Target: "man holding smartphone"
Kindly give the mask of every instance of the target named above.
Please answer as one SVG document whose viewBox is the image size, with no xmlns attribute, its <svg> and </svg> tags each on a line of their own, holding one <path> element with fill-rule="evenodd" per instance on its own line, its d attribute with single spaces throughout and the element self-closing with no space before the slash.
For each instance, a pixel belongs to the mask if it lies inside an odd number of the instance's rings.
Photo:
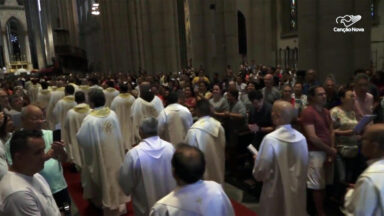
<svg viewBox="0 0 384 216">
<path fill-rule="evenodd" d="M 67 184 L 64 177 L 61 162 L 66 161 L 67 155 L 65 151 L 63 142 L 59 141 L 53 141 L 53 132 L 50 130 L 43 130 L 42 127 L 45 121 L 44 116 L 42 110 L 38 107 L 34 105 L 27 105 L 23 110 L 21 114 L 22 129 L 29 130 L 40 130 L 42 133 L 45 145 L 45 157 L 44 168 L 39 172 L 45 179 L 49 185 L 54 198 L 60 210 L 61 211 L 68 210 L 68 206 L 70 206 L 71 200 L 68 193 Z M 9 164 L 12 165 L 12 159 L 10 153 L 10 145 L 9 140 L 6 144 L 7 152 L 7 159 Z"/>
</svg>

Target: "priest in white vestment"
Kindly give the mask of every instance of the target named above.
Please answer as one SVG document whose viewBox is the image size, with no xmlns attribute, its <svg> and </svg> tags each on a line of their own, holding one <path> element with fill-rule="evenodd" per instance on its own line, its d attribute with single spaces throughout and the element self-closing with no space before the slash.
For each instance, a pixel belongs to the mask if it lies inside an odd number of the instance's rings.
<svg viewBox="0 0 384 216">
<path fill-rule="evenodd" d="M 37 97 L 39 92 L 41 88 L 40 82 L 39 84 L 37 78 L 36 78 L 34 79 L 33 79 L 31 84 L 28 86 L 27 90 L 27 94 L 30 100 L 30 104 L 31 102 L 32 104 L 36 102 L 37 102 Z"/>
<path fill-rule="evenodd" d="M 99 89 L 91 89 L 89 93 L 90 106 L 94 109 L 83 121 L 77 135 L 78 144 L 83 149 L 85 162 L 82 166 L 82 172 L 85 171 L 83 182 L 84 186 L 84 190 L 83 195 L 85 199 L 90 199 L 94 204 L 103 208 L 105 215 L 120 215 L 119 208 L 123 207 L 127 199 L 120 187 L 118 181 L 118 175 L 119 169 L 124 159 L 124 148 L 118 120 L 116 113 L 105 106 L 105 97 L 103 91 Z"/>
<path fill-rule="evenodd" d="M 67 84 L 73 86 L 76 94 L 77 91 L 79 91 L 79 87 L 76 83 L 75 85 L 74 79 L 70 79 L 69 83 Z"/>
<path fill-rule="evenodd" d="M 150 209 L 155 203 L 158 200 L 170 192 L 175 188 L 176 184 L 172 174 L 171 160 L 174 152 L 174 148 L 172 144 L 160 138 L 157 133 L 157 119 L 150 117 L 143 120 L 140 128 L 140 132 L 143 139 L 137 146 L 133 148 L 126 154 L 124 162 L 120 170 L 119 183 L 126 195 L 132 195 L 134 211 L 136 216 L 148 216 Z"/>
<path fill-rule="evenodd" d="M 178 96 L 176 92 L 172 92 L 167 98 L 167 101 L 169 104 L 160 114 L 158 117 L 159 125 L 158 123 L 159 136 L 163 139 L 175 145 L 179 143 L 184 141 L 186 135 L 189 128 L 192 126 L 193 122 L 192 114 L 190 112 L 188 108 L 178 103 Z"/>
<path fill-rule="evenodd" d="M 370 215 L 375 216 L 384 215 L 384 124 L 375 124 L 366 129 L 362 137 L 362 153 L 368 160 L 369 167 L 361 174 L 356 182 L 347 192 L 345 199 L 345 205 L 344 214 L 350 216 L 363 216 Z"/>
<path fill-rule="evenodd" d="M 111 107 L 111 104 L 114 98 L 118 95 L 119 95 L 119 91 L 114 88 L 114 82 L 112 81 L 108 81 L 107 84 L 109 86 L 105 89 L 103 91 L 105 95 L 106 101 L 106 105 L 107 107 Z"/>
<path fill-rule="evenodd" d="M 54 109 L 56 104 L 59 100 L 65 96 L 64 89 L 64 87 L 56 87 L 54 86 L 50 89 L 52 89 L 50 99 L 48 105 L 46 109 L 46 121 L 47 119 L 49 129 L 54 130 L 56 125 L 58 122 L 58 120 L 56 116 L 55 117 L 53 111 Z"/>
<path fill-rule="evenodd" d="M 87 104 L 89 100 L 88 99 L 89 86 L 87 85 L 79 85 L 78 87 L 78 91 L 80 91 L 84 93 L 86 98 L 86 102 Z"/>
<path fill-rule="evenodd" d="M 13 163 L 7 173 L 0 182 L 0 215 L 30 215 L 53 216 L 60 216 L 61 214 L 46 180 L 38 172 L 42 170 L 44 167 L 45 160 L 59 157 L 58 146 L 57 146 L 48 154 L 44 154 L 45 145 L 42 132 L 39 130 L 19 130 L 13 134 L 10 143 L 11 155 Z"/>
<path fill-rule="evenodd" d="M 159 113 L 164 109 L 164 105 L 163 102 L 158 96 L 154 95 L 154 97 L 152 101 L 151 102 L 154 106 L 158 113 Z"/>
<path fill-rule="evenodd" d="M 126 151 L 130 149 L 131 149 L 131 140 L 133 139 L 132 132 L 132 127 L 131 108 L 135 100 L 135 98 L 129 93 L 128 92 L 128 85 L 126 84 L 121 84 L 120 87 L 120 94 L 116 97 L 113 100 L 111 104 L 111 109 L 114 110 L 119 120 L 121 132 L 123 137 L 124 146 Z"/>
<path fill-rule="evenodd" d="M 83 153 L 78 144 L 77 140 L 76 135 L 81 125 L 84 118 L 88 115 L 91 110 L 88 104 L 85 103 L 85 94 L 80 91 L 75 93 L 75 100 L 77 105 L 68 111 L 63 125 L 63 139 L 65 144 L 67 148 L 68 153 L 69 161 L 73 163 L 79 167 L 81 167 L 84 161 Z"/>
<path fill-rule="evenodd" d="M 259 154 L 253 156 L 256 158 L 253 170 L 253 174 L 256 179 L 263 182 L 262 192 L 260 198 L 260 208 L 258 214 L 261 216 L 275 215 L 298 216 L 306 216 L 306 180 L 308 164 L 308 152 L 306 138 L 289 124 L 295 117 L 295 111 L 291 104 L 285 101 L 278 100 L 273 104 L 272 113 L 272 120 L 277 129 L 265 136 L 260 146 Z"/>
<path fill-rule="evenodd" d="M 98 79 L 95 77 L 90 78 L 88 80 L 89 86 L 89 90 L 94 89 L 98 89 L 103 90 L 103 89 L 102 87 L 98 85 Z"/>
<path fill-rule="evenodd" d="M 42 82 L 41 84 L 42 88 L 39 92 L 38 94 L 36 104 L 43 110 L 44 114 L 49 103 L 51 95 L 51 90 L 48 89 L 48 85 L 47 82 Z"/>
<path fill-rule="evenodd" d="M 173 156 L 172 161 L 173 175 L 177 183 L 177 187 L 170 193 L 158 201 L 156 203 L 151 209 L 150 216 L 235 216 L 234 211 L 230 201 L 223 189 L 221 185 L 213 181 L 207 181 L 201 180 L 205 171 L 206 165 L 203 152 L 195 147 L 190 146 L 186 144 L 180 144 L 176 146 L 176 151 Z"/>
<path fill-rule="evenodd" d="M 198 148 L 204 153 L 207 166 L 204 176 L 204 180 L 211 180 L 215 181 L 220 184 L 224 184 L 225 164 L 225 133 L 221 123 L 210 116 L 211 112 L 210 104 L 208 100 L 203 99 L 198 101 L 196 107 L 196 111 L 199 118 L 197 122 L 194 123 L 188 131 L 185 140 L 187 144 L 194 146 Z"/>
<path fill-rule="evenodd" d="M 159 114 L 162 110 L 158 103 L 155 102 L 158 100 L 155 100 L 156 96 L 150 91 L 150 84 L 147 82 L 143 82 L 140 86 L 140 93 L 141 91 L 140 97 L 136 99 L 131 108 L 132 130 L 132 137 L 130 145 L 132 147 L 138 144 L 141 139 L 139 132 L 139 127 L 141 123 L 142 120 L 148 117 L 152 117 L 157 118 Z"/>
<path fill-rule="evenodd" d="M 56 118 L 57 120 L 57 124 L 58 124 L 61 126 L 59 127 L 56 126 L 56 128 L 61 128 L 65 120 L 67 112 L 72 108 L 77 105 L 77 104 L 74 97 L 74 87 L 71 85 L 67 85 L 65 88 L 65 96 L 57 102 L 53 110 L 53 114 Z"/>
</svg>

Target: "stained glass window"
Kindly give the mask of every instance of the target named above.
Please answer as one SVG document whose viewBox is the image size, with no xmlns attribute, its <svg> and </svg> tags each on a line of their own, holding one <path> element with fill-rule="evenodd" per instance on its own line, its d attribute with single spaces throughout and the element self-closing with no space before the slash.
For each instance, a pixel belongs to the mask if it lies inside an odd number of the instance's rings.
<svg viewBox="0 0 384 216">
<path fill-rule="evenodd" d="M 370 13 L 372 18 L 374 18 L 376 16 L 375 7 L 375 0 L 371 0 L 370 7 Z"/>
<path fill-rule="evenodd" d="M 290 31 L 296 31 L 297 29 L 297 0 L 290 0 Z"/>
</svg>

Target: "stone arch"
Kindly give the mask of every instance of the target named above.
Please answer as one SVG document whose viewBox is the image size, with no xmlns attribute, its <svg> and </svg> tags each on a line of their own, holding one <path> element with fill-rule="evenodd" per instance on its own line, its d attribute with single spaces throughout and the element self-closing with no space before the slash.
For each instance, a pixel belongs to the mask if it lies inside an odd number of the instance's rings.
<svg viewBox="0 0 384 216">
<path fill-rule="evenodd" d="M 19 19 L 15 18 L 17 17 L 11 16 L 8 20 L 5 25 L 7 42 L 8 50 L 11 63 L 13 61 L 24 61 L 26 60 L 25 43 L 25 32 L 22 24 Z"/>
</svg>

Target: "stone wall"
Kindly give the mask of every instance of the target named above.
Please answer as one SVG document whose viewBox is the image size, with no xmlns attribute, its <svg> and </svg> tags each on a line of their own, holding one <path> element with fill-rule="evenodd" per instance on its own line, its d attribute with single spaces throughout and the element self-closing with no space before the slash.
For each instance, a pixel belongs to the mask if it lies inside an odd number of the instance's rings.
<svg viewBox="0 0 384 216">
<path fill-rule="evenodd" d="M 374 67 L 378 70 L 384 70 L 384 1 L 382 0 L 380 1 L 375 1 L 377 2 L 376 9 L 377 7 L 376 14 L 377 18 L 374 20 L 374 24 L 372 28 L 371 37 L 371 48 L 372 62 Z"/>
</svg>

